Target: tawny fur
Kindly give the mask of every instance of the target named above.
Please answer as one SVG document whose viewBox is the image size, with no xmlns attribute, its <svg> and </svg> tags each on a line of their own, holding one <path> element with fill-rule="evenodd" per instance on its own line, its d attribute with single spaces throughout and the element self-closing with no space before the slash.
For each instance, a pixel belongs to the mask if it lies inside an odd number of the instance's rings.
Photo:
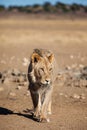
<svg viewBox="0 0 87 130">
<path fill-rule="evenodd" d="M 51 104 L 53 87 L 53 83 L 55 78 L 53 77 L 55 77 L 54 70 L 55 69 L 54 66 L 54 59 L 55 61 L 54 55 L 51 51 L 43 49 L 35 49 L 30 58 L 30 64 L 28 70 L 29 87 L 30 93 L 31 93 L 31 97 L 33 102 L 34 112 L 34 117 L 35 117 L 41 121 L 49 121 L 49 119 L 47 117 L 48 114 L 51 114 Z"/>
</svg>

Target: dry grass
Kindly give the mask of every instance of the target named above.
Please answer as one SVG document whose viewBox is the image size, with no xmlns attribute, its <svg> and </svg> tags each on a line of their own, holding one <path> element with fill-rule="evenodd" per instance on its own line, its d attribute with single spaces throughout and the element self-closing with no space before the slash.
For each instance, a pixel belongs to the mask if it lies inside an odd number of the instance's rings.
<svg viewBox="0 0 87 130">
<path fill-rule="evenodd" d="M 63 61 L 63 58 L 66 54 L 67 54 L 71 55 L 75 53 L 78 55 L 78 54 L 83 55 L 84 53 L 87 54 L 87 20 L 83 19 L 83 20 L 77 19 L 73 20 L 69 19 L 59 19 L 55 20 L 43 19 L 37 19 L 21 18 L 21 19 L 17 17 L 13 18 L 7 18 L 9 19 L 3 18 L 1 18 L 0 21 L 0 58 L 1 56 L 0 60 L 3 57 L 4 53 L 9 57 L 13 56 L 15 55 L 16 57 L 23 58 L 24 56 L 29 57 L 32 51 L 32 49 L 37 47 L 42 48 L 46 48 L 50 49 L 58 55 L 62 55 L 60 57 L 58 57 L 59 61 L 57 61 L 61 64 L 62 63 L 67 63 L 68 65 L 68 61 L 71 63 L 71 61 L 68 60 Z M 62 54 L 63 54 L 65 55 L 63 56 Z"/>
<path fill-rule="evenodd" d="M 75 21 L 69 20 L 43 20 L 31 19 L 33 20 L 26 19 L 20 20 L 16 18 L 14 19 L 4 19 L 0 20 L 0 44 L 4 43 L 8 44 L 10 43 L 14 44 L 27 43 L 41 43 L 45 44 L 43 43 L 61 44 L 59 43 L 66 44 L 71 43 L 76 44 L 80 43 L 87 42 L 87 21 L 85 20 L 73 20 Z"/>
</svg>

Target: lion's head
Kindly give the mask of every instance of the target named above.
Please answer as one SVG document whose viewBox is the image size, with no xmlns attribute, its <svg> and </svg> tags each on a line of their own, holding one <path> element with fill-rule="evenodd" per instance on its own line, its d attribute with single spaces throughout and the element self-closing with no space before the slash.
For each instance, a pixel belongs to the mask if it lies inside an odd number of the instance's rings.
<svg viewBox="0 0 87 130">
<path fill-rule="evenodd" d="M 53 65 L 54 60 L 54 56 L 52 52 L 45 50 L 39 49 L 35 49 L 32 55 L 31 56 L 31 61 L 29 67 L 29 81 L 35 83 L 41 84 L 44 85 L 48 85 L 52 83 L 53 78 L 53 74 L 54 64 Z"/>
</svg>

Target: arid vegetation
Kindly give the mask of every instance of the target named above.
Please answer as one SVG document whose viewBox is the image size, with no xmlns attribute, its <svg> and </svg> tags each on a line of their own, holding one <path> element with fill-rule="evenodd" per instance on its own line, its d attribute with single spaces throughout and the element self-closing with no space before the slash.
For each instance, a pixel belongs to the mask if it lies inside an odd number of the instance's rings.
<svg viewBox="0 0 87 130">
<path fill-rule="evenodd" d="M 87 6 L 79 4 L 74 3 L 71 5 L 65 4 L 60 2 L 56 2 L 55 5 L 53 5 L 49 2 L 45 2 L 43 5 L 35 4 L 31 6 L 30 5 L 24 6 L 10 6 L 7 8 L 4 7 L 6 6 L 0 5 L 0 11 L 6 10 L 7 11 L 15 11 L 19 12 L 34 13 L 57 13 L 55 14 L 62 13 L 79 13 L 77 12 L 82 13 L 80 12 L 85 13 L 87 13 Z"/>
</svg>

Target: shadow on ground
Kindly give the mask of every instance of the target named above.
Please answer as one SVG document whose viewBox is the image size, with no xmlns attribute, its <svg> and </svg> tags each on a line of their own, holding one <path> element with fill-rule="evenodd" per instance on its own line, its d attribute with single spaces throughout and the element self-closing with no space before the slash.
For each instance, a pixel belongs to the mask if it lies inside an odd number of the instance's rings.
<svg viewBox="0 0 87 130">
<path fill-rule="evenodd" d="M 0 107 L 0 115 L 13 115 L 22 116 L 26 118 L 28 118 L 32 120 L 36 121 L 38 120 L 34 118 L 32 113 L 31 110 L 24 110 L 25 113 L 29 113 L 27 114 L 26 114 L 18 112 L 13 112 L 12 110 L 2 107 Z"/>
</svg>

